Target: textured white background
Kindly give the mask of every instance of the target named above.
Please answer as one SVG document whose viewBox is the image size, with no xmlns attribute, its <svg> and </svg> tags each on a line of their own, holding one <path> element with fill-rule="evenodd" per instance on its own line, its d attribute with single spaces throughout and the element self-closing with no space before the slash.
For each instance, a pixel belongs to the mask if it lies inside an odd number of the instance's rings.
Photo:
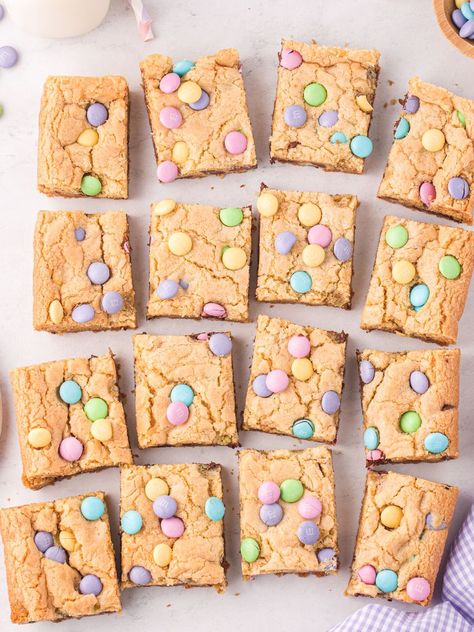
<svg viewBox="0 0 474 632">
<path fill-rule="evenodd" d="M 326 630 L 369 600 L 344 597 L 365 477 L 354 350 L 367 347 L 395 350 L 426 348 L 426 344 L 385 333 L 366 334 L 358 326 L 383 215 L 390 213 L 433 222 L 431 216 L 377 200 L 375 196 L 392 138 L 392 128 L 399 107 L 390 102 L 404 95 L 408 78 L 414 74 L 473 99 L 472 79 L 473 61 L 459 54 L 440 34 L 429 0 L 362 0 L 358 2 L 262 0 L 205 0 L 148 1 L 155 23 L 156 40 L 143 44 L 124 0 L 114 0 L 110 14 L 100 28 L 78 40 L 50 41 L 33 38 L 19 31 L 7 18 L 0 23 L 0 44 L 13 44 L 22 52 L 18 67 L 0 72 L 0 98 L 6 109 L 0 124 L 0 301 L 0 377 L 4 400 L 4 428 L 0 446 L 0 506 L 9 506 L 101 489 L 107 491 L 113 530 L 118 533 L 118 469 L 77 476 L 35 492 L 24 489 L 20 481 L 21 465 L 8 382 L 9 368 L 79 355 L 98 354 L 111 347 L 121 364 L 121 389 L 125 394 L 129 428 L 136 463 L 217 461 L 225 465 L 226 543 L 230 565 L 228 592 L 218 596 L 212 589 L 136 588 L 123 593 L 124 613 L 61 623 L 61 630 L 129 631 L 131 627 L 169 631 L 246 630 Z M 234 358 L 238 404 L 241 411 L 250 362 L 255 319 L 259 312 L 288 318 L 295 322 L 349 332 L 348 360 L 339 439 L 334 451 L 341 568 L 338 575 L 324 578 L 262 577 L 245 584 L 240 578 L 236 452 L 228 448 L 174 448 L 137 450 L 135 436 L 131 331 L 57 336 L 32 331 L 31 298 L 32 242 L 36 212 L 40 209 L 79 209 L 91 212 L 123 208 L 130 214 L 135 286 L 138 294 L 139 331 L 154 333 L 186 333 L 227 328 L 229 324 L 164 319 L 145 322 L 144 313 L 147 291 L 147 238 L 149 202 L 165 197 L 225 206 L 253 203 L 261 180 L 273 187 L 357 194 L 361 201 L 357 221 L 353 311 L 319 307 L 251 304 L 249 324 L 230 325 L 235 337 Z M 318 41 L 323 44 L 378 48 L 382 52 L 381 71 L 371 135 L 375 146 L 363 176 L 325 173 L 308 167 L 268 164 L 268 141 L 275 86 L 277 54 L 281 37 Z M 197 57 L 232 45 L 240 50 L 260 168 L 248 173 L 161 185 L 156 180 L 153 152 L 140 85 L 138 62 L 148 53 L 163 52 L 177 59 Z M 47 199 L 36 192 L 37 115 L 42 84 L 47 74 L 124 74 L 131 88 L 131 178 L 129 201 Z M 474 302 L 472 294 L 460 327 L 463 375 L 461 387 L 461 458 L 452 462 L 399 466 L 398 470 L 460 486 L 461 493 L 450 535 L 450 541 L 473 499 L 472 472 L 474 437 L 472 409 L 474 404 L 472 323 Z M 264 448 L 303 447 L 291 438 L 241 432 L 242 446 Z M 0 630 L 16 630 L 9 622 L 4 569 L 0 563 Z M 34 630 L 53 630 L 52 623 L 39 623 Z M 252 272 L 252 295 L 256 282 Z"/>
</svg>

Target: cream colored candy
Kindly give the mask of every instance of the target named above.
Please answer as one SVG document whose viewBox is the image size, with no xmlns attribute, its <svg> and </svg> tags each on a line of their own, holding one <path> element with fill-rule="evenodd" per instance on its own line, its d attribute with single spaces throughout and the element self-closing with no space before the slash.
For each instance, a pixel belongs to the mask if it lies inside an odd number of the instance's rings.
<svg viewBox="0 0 474 632">
<path fill-rule="evenodd" d="M 91 147 L 97 144 L 99 140 L 99 136 L 98 132 L 94 129 L 86 129 L 78 136 L 77 143 L 83 146 L 87 147 Z"/>
<path fill-rule="evenodd" d="M 63 530 L 59 532 L 59 541 L 62 547 L 69 552 L 74 551 L 76 544 L 76 540 L 74 534 L 69 530 Z"/>
<path fill-rule="evenodd" d="M 298 358 L 292 361 L 291 370 L 293 375 L 297 380 L 306 381 L 310 379 L 314 372 L 313 364 L 309 358 Z"/>
<path fill-rule="evenodd" d="M 265 193 L 261 193 L 257 199 L 257 209 L 262 216 L 266 217 L 270 217 L 276 214 L 279 205 L 278 198 L 272 194 L 263 192 Z"/>
<path fill-rule="evenodd" d="M 187 254 L 191 251 L 192 247 L 192 240 L 190 236 L 186 233 L 182 232 L 173 232 L 170 236 L 168 240 L 168 247 L 172 254 L 179 256 L 183 256 Z"/>
<path fill-rule="evenodd" d="M 149 500 L 153 502 L 160 496 L 164 495 L 168 495 L 169 491 L 169 487 L 166 482 L 162 479 L 158 478 L 152 478 L 145 484 L 145 494 Z"/>
<path fill-rule="evenodd" d="M 316 244 L 311 244 L 304 247 L 302 254 L 302 259 L 305 265 L 309 267 L 317 267 L 322 264 L 325 258 L 325 251 L 320 245 Z"/>
<path fill-rule="evenodd" d="M 423 146 L 427 151 L 434 152 L 441 150 L 444 146 L 445 142 L 445 138 L 444 134 L 441 130 L 432 128 L 428 130 L 423 134 L 421 142 Z"/>
<path fill-rule="evenodd" d="M 50 445 L 52 437 L 51 438 L 51 433 L 48 429 L 44 428 L 34 428 L 29 432 L 28 437 L 28 443 L 34 448 L 43 448 Z"/>
<path fill-rule="evenodd" d="M 192 81 L 186 81 L 180 84 L 177 94 L 178 98 L 183 102 L 187 104 L 194 103 L 199 100 L 202 94 L 202 89 L 196 82 Z"/>
<path fill-rule="evenodd" d="M 171 561 L 172 557 L 172 549 L 168 544 L 164 543 L 160 543 L 154 547 L 153 553 L 153 557 L 156 564 L 161 567 L 165 567 L 169 565 Z"/>
<path fill-rule="evenodd" d="M 222 257 L 222 261 L 225 267 L 230 270 L 238 270 L 244 267 L 246 263 L 247 259 L 246 253 L 242 248 L 236 247 L 229 247 L 223 252 Z"/>
<path fill-rule="evenodd" d="M 400 525 L 403 515 L 402 509 L 395 505 L 387 505 L 382 511 L 380 517 L 380 522 L 386 527 L 391 529 L 395 529 Z"/>
<path fill-rule="evenodd" d="M 366 113 L 370 113 L 374 110 L 372 106 L 369 102 L 366 95 L 358 95 L 355 100 L 358 106 L 362 111 Z"/>
<path fill-rule="evenodd" d="M 183 141 L 179 141 L 174 144 L 172 151 L 172 159 L 175 163 L 179 164 L 183 164 L 188 159 L 189 155 L 189 150 L 187 144 Z"/>
<path fill-rule="evenodd" d="M 416 274 L 416 270 L 414 265 L 410 262 L 405 260 L 401 260 L 394 263 L 392 267 L 392 276 L 394 280 L 398 283 L 403 284 L 407 284 L 411 282 L 414 278 Z"/>
<path fill-rule="evenodd" d="M 59 300 L 55 298 L 49 306 L 49 316 L 51 320 L 54 324 L 59 324 L 62 320 L 64 316 L 64 310 Z"/>
<path fill-rule="evenodd" d="M 308 202 L 301 205 L 298 211 L 298 218 L 301 224 L 306 227 L 311 227 L 319 223 L 321 219 L 321 211 L 319 207 L 315 204 L 311 202 Z"/>
<path fill-rule="evenodd" d="M 161 216 L 166 215 L 174 211 L 176 207 L 176 202 L 171 199 L 165 199 L 153 205 L 153 209 L 156 214 Z"/>
<path fill-rule="evenodd" d="M 91 424 L 91 435 L 99 441 L 104 442 L 108 441 L 112 438 L 113 434 L 113 430 L 112 425 L 109 419 L 98 419 Z"/>
</svg>

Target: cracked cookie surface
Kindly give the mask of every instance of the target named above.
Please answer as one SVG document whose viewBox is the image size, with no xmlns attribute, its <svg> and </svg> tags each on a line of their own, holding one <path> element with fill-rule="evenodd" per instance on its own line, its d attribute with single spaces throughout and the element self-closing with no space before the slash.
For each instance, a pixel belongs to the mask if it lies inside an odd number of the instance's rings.
<svg viewBox="0 0 474 632">
<path fill-rule="evenodd" d="M 293 430 L 295 422 L 307 420 L 312 424 L 313 434 L 304 438 L 332 443 L 336 441 L 339 418 L 339 408 L 330 414 L 324 411 L 322 404 L 324 393 L 331 391 L 336 393 L 340 400 L 342 393 L 347 334 L 297 325 L 285 320 L 260 315 L 258 318 L 253 357 L 244 413 L 243 429 L 298 436 Z M 306 379 L 298 379 L 292 372 L 295 360 L 288 349 L 288 343 L 293 336 L 303 336 L 310 342 L 310 349 L 306 357 L 311 361 L 310 376 Z M 262 375 L 266 375 L 272 370 L 282 370 L 289 376 L 289 384 L 285 390 L 260 397 L 254 389 L 254 380 Z"/>
<path fill-rule="evenodd" d="M 458 493 L 457 488 L 393 472 L 369 471 L 361 512 L 350 581 L 346 590 L 347 595 L 363 595 L 371 597 L 383 597 L 427 606 L 430 602 L 447 536 L 447 532 L 454 510 Z M 382 570 L 392 570 L 397 576 L 397 588 L 390 592 L 382 592 L 375 583 L 365 583 L 357 573 L 362 567 L 370 565 L 377 573 Z M 430 588 L 428 596 L 420 601 L 411 598 L 407 592 L 407 585 L 412 578 L 422 578 L 428 582 Z M 383 509 L 394 506 L 400 510 L 397 521 L 399 525 L 392 528 L 385 527 L 381 521 Z"/>
<path fill-rule="evenodd" d="M 443 345 L 456 343 L 459 320 L 463 312 L 474 265 L 474 233 L 465 230 L 442 225 L 422 223 L 393 216 L 385 216 L 366 301 L 361 320 L 361 328 L 368 330 L 379 329 L 438 343 Z M 398 262 L 407 262 L 414 275 L 409 283 L 400 284 L 393 279 L 394 265 Z M 457 278 L 447 278 L 439 270 L 440 263 L 443 257 L 455 258 L 459 265 Z M 393 248 L 386 242 L 387 231 L 395 227 L 402 230 L 408 238 L 404 246 Z M 426 301 L 416 312 L 410 298 L 411 292 L 416 285 L 426 286 L 428 296 Z"/>
<path fill-rule="evenodd" d="M 136 327 L 135 296 L 133 288 L 127 214 L 121 211 L 89 214 L 77 211 L 41 211 L 38 215 L 34 236 L 33 311 L 34 329 L 59 333 L 89 330 L 96 331 Z M 105 263 L 109 271 L 109 278 L 101 284 L 92 283 L 88 275 L 89 267 L 94 262 Z M 123 303 L 121 309 L 112 313 L 105 312 L 103 300 L 106 295 L 117 297 L 118 293 Z M 74 309 L 85 304 L 92 311 L 88 320 L 73 318 Z"/>
<path fill-rule="evenodd" d="M 24 623 L 38 621 L 58 621 L 62 619 L 111 612 L 120 612 L 121 606 L 115 564 L 115 560 L 106 508 L 101 518 L 93 521 L 86 520 L 81 513 L 81 503 L 86 495 L 60 499 L 53 502 L 38 503 L 0 510 L 0 528 L 4 545 L 5 561 L 12 623 Z M 51 533 L 55 546 L 61 545 L 60 532 L 66 532 L 70 536 L 66 563 L 60 563 L 48 558 L 40 552 L 35 543 L 34 536 L 39 531 Z M 100 594 L 80 594 L 79 585 L 82 575 L 95 574 L 103 585 Z M 105 504 L 104 492 L 94 492 L 96 496 Z"/>
</svg>

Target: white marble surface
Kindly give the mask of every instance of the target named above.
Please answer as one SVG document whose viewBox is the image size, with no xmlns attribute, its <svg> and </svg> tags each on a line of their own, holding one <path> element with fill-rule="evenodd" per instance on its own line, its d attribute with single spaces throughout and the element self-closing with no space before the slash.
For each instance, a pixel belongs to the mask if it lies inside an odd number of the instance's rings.
<svg viewBox="0 0 474 632">
<path fill-rule="evenodd" d="M 61 631 L 93 630 L 124 632 L 134 628 L 174 631 L 309 630 L 324 631 L 369 600 L 344 597 L 363 488 L 364 468 L 354 351 L 367 346 L 389 350 L 415 349 L 429 346 L 386 333 L 364 333 L 358 326 L 383 215 L 391 212 L 415 219 L 433 221 L 431 216 L 377 200 L 375 196 L 391 141 L 397 107 L 393 102 L 404 94 L 408 78 L 415 74 L 473 99 L 472 75 L 473 63 L 442 38 L 428 0 L 361 0 L 354 2 L 263 0 L 224 2 L 220 0 L 176 0 L 172 3 L 148 0 L 155 21 L 156 40 L 144 44 L 137 34 L 134 19 L 124 0 L 114 0 L 110 14 L 99 29 L 79 39 L 52 41 L 37 39 L 18 31 L 6 17 L 0 24 L 0 43 L 16 45 L 22 56 L 16 68 L 0 73 L 0 98 L 6 109 L 0 124 L 0 290 L 2 314 L 0 325 L 0 376 L 4 399 L 4 429 L 0 445 L 0 506 L 10 506 L 99 489 L 108 492 L 114 532 L 118 527 L 118 469 L 78 476 L 35 492 L 24 489 L 20 480 L 21 466 L 8 383 L 9 368 L 82 354 L 99 354 L 111 346 L 122 366 L 121 390 L 125 393 L 128 422 L 137 463 L 217 460 L 225 466 L 226 514 L 225 525 L 229 563 L 229 590 L 222 596 L 210 589 L 154 588 L 127 590 L 123 596 L 124 614 L 61 623 Z M 238 548 L 239 532 L 235 451 L 225 448 L 152 449 L 139 451 L 136 446 L 132 385 L 131 331 L 57 336 L 32 331 L 31 298 L 32 240 L 36 212 L 40 209 L 80 209 L 99 212 L 123 207 L 130 214 L 135 282 L 138 296 L 140 330 L 156 333 L 183 333 L 229 326 L 204 322 L 163 320 L 145 321 L 144 311 L 147 289 L 147 232 L 149 204 L 162 196 L 226 206 L 253 203 L 261 180 L 274 187 L 354 193 L 360 197 L 357 225 L 353 310 L 348 312 L 334 308 L 251 304 L 252 321 L 260 312 L 326 328 L 343 329 L 351 335 L 339 440 L 334 452 L 341 561 L 339 575 L 325 578 L 263 577 L 246 584 L 240 578 Z M 326 173 L 307 167 L 268 164 L 268 141 L 276 75 L 276 54 L 282 36 L 334 45 L 378 48 L 382 53 L 382 68 L 371 135 L 376 146 L 363 176 Z M 240 50 L 260 168 L 245 174 L 160 185 L 156 179 L 152 146 L 140 85 L 138 61 L 149 52 L 163 52 L 178 58 L 192 58 L 232 45 Z M 131 186 L 129 201 L 47 199 L 37 192 L 35 179 L 38 105 L 43 81 L 48 74 L 124 74 L 132 91 L 130 146 L 131 152 Z M 447 463 L 399 466 L 398 470 L 457 485 L 461 490 L 450 541 L 473 499 L 472 468 L 474 443 L 472 378 L 474 362 L 473 321 L 474 291 L 462 319 L 458 343 L 462 349 L 461 458 Z M 238 402 L 242 409 L 255 322 L 234 326 Z M 242 445 L 264 448 L 296 447 L 299 443 L 286 437 L 241 432 Z M 0 564 L 0 630 L 16 630 L 9 622 L 4 569 Z M 53 630 L 52 623 L 39 623 L 34 630 Z M 417 610 L 415 606 L 394 605 L 402 609 Z"/>
</svg>

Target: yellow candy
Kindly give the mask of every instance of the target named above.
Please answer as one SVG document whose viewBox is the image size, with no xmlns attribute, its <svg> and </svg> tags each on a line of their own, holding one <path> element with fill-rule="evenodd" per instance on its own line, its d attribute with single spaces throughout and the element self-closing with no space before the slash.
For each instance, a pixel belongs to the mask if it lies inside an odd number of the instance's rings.
<svg viewBox="0 0 474 632">
<path fill-rule="evenodd" d="M 274 194 L 264 192 L 260 194 L 257 200 L 257 209 L 262 216 L 266 217 L 270 217 L 276 214 L 279 204 L 278 199 Z"/>
<path fill-rule="evenodd" d="M 28 443 L 34 448 L 43 448 L 50 445 L 52 439 L 51 434 L 49 430 L 45 428 L 34 428 L 29 432 L 28 437 Z"/>
<path fill-rule="evenodd" d="M 54 324 L 59 324 L 62 320 L 64 316 L 64 311 L 62 306 L 59 300 L 55 298 L 51 303 L 49 307 L 49 316 L 51 320 Z"/>
<path fill-rule="evenodd" d="M 421 141 L 423 146 L 427 151 L 434 152 L 441 150 L 444 146 L 445 142 L 445 138 L 444 134 L 441 130 L 432 128 L 426 131 L 423 135 Z"/>
<path fill-rule="evenodd" d="M 325 258 L 325 251 L 320 245 L 316 244 L 311 244 L 304 247 L 302 254 L 302 259 L 305 265 L 309 267 L 316 267 L 322 264 Z"/>
<path fill-rule="evenodd" d="M 306 381 L 311 378 L 314 372 L 313 365 L 309 358 L 298 358 L 292 361 L 291 370 L 293 375 L 297 380 Z"/>
<path fill-rule="evenodd" d="M 75 535 L 69 530 L 59 531 L 59 541 L 62 547 L 69 552 L 74 551 L 76 543 Z"/>
<path fill-rule="evenodd" d="M 247 261 L 247 256 L 245 252 L 242 248 L 236 247 L 229 247 L 223 252 L 222 256 L 222 260 L 223 264 L 227 269 L 232 270 L 238 270 L 244 267 Z"/>
<path fill-rule="evenodd" d="M 99 136 L 98 132 L 94 129 L 86 129 L 78 136 L 77 143 L 83 146 L 87 147 L 91 147 L 97 144 L 99 140 Z"/>
<path fill-rule="evenodd" d="M 153 210 L 156 214 L 161 216 L 166 215 L 170 213 L 175 210 L 176 206 L 176 202 L 171 199 L 165 199 L 153 205 Z"/>
<path fill-rule="evenodd" d="M 196 82 L 192 81 L 186 81 L 180 84 L 177 94 L 178 98 L 183 102 L 188 104 L 190 103 L 194 103 L 199 100 L 202 94 L 202 89 Z"/>
<path fill-rule="evenodd" d="M 462 5 L 463 4 L 467 1 L 465 0 L 455 0 L 456 7 L 460 9 Z"/>
<path fill-rule="evenodd" d="M 355 100 L 358 106 L 362 111 L 366 113 L 370 113 L 374 110 L 372 106 L 369 102 L 366 95 L 358 95 Z"/>
<path fill-rule="evenodd" d="M 92 423 L 90 431 L 92 436 L 97 440 L 103 442 L 109 441 L 113 437 L 113 432 L 112 425 L 109 419 L 103 419 L 98 419 Z"/>
<path fill-rule="evenodd" d="M 416 274 L 416 270 L 414 265 L 410 262 L 405 260 L 401 260 L 394 263 L 392 267 L 392 276 L 394 280 L 398 283 L 403 284 L 407 284 L 411 282 L 414 278 Z"/>
<path fill-rule="evenodd" d="M 168 246 L 170 251 L 175 255 L 179 256 L 183 256 L 187 254 L 191 251 L 193 245 L 191 237 L 187 233 L 181 232 L 175 232 L 170 235 L 168 242 Z"/>
<path fill-rule="evenodd" d="M 188 160 L 189 154 L 189 150 L 187 144 L 183 141 L 177 141 L 173 147 L 172 152 L 172 160 L 178 164 L 182 164 Z"/>
<path fill-rule="evenodd" d="M 321 219 L 321 210 L 316 204 L 309 202 L 301 205 L 298 211 L 298 218 L 301 224 L 306 227 L 311 227 L 319 223 Z"/>
<path fill-rule="evenodd" d="M 152 478 L 145 484 L 145 494 L 149 500 L 153 502 L 160 496 L 169 494 L 169 487 L 166 482 L 162 479 L 158 478 Z"/>
<path fill-rule="evenodd" d="M 401 508 L 395 505 L 387 505 L 382 511 L 380 517 L 380 522 L 386 527 L 391 529 L 395 529 L 400 525 L 403 515 Z"/>
<path fill-rule="evenodd" d="M 161 567 L 165 567 L 169 565 L 171 561 L 172 557 L 172 550 L 170 546 L 166 543 L 162 543 L 155 546 L 153 552 L 153 557 L 156 564 Z"/>
</svg>

